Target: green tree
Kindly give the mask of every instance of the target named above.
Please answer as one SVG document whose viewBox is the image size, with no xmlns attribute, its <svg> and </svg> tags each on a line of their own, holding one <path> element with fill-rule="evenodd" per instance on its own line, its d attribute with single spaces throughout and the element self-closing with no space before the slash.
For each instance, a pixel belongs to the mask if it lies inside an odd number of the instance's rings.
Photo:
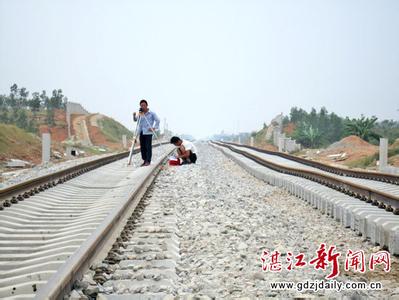
<svg viewBox="0 0 399 300">
<path fill-rule="evenodd" d="M 344 134 L 344 120 L 340 117 L 334 113 L 329 114 L 327 129 L 326 130 L 323 134 L 325 135 L 327 143 L 331 143 L 337 141 L 343 138 Z"/>
<path fill-rule="evenodd" d="M 35 112 L 33 113 L 40 111 L 41 103 L 40 94 L 37 92 L 33 93 L 32 94 L 32 98 L 29 102 L 29 106 L 32 112 Z"/>
<path fill-rule="evenodd" d="M 2 109 L 6 107 L 6 96 L 2 95 L 0 95 L 0 109 Z"/>
<path fill-rule="evenodd" d="M 52 95 L 52 96 L 50 99 L 50 107 L 53 109 L 58 109 L 62 108 L 63 103 L 63 99 L 64 97 L 61 89 L 57 89 L 59 90 L 53 90 Z"/>
<path fill-rule="evenodd" d="M 329 117 L 327 109 L 324 107 L 322 107 L 317 115 L 317 127 L 322 133 L 327 132 L 329 123 Z"/>
<path fill-rule="evenodd" d="M 395 140 L 399 138 L 399 121 L 389 120 L 384 120 L 375 124 L 374 132 L 375 132 L 381 136 L 385 137 L 389 139 L 389 143 L 393 143 Z"/>
<path fill-rule="evenodd" d="M 305 145 L 313 145 L 311 146 L 320 145 L 325 146 L 342 138 L 344 131 L 343 119 L 333 113 L 329 114 L 326 108 L 322 107 L 318 113 L 314 107 L 308 114 L 305 110 L 295 107 L 291 109 L 289 121 L 295 124 L 298 129 L 292 135 L 292 137 L 304 141 Z M 320 136 L 317 143 L 310 141 L 316 132 L 316 136 Z"/>
<path fill-rule="evenodd" d="M 290 121 L 294 123 L 295 124 L 306 121 L 308 114 L 305 110 L 297 108 L 298 107 L 292 107 L 290 113 Z"/>
<path fill-rule="evenodd" d="M 318 128 L 313 127 L 311 124 L 305 122 L 301 122 L 297 127 L 294 132 L 293 137 L 300 143 L 306 147 L 314 148 L 320 146 L 322 143 L 322 138 L 321 140 L 322 135 Z"/>
<path fill-rule="evenodd" d="M 37 123 L 36 123 L 35 119 L 30 119 L 29 121 L 28 119 L 27 130 L 28 131 L 32 133 L 38 133 Z"/>
<path fill-rule="evenodd" d="M 7 106 L 12 109 L 15 109 L 17 106 L 17 100 L 16 102 L 18 91 L 18 86 L 15 84 L 13 84 L 10 88 L 10 95 L 7 97 L 6 102 Z"/>
<path fill-rule="evenodd" d="M 18 100 L 20 109 L 21 108 L 26 108 L 28 105 L 28 99 L 29 93 L 26 88 L 20 88 L 18 92 L 19 96 Z"/>
<path fill-rule="evenodd" d="M 18 111 L 16 120 L 15 121 L 16 124 L 19 128 L 26 129 L 28 128 L 28 121 L 27 116 L 25 110 L 22 109 Z"/>
<path fill-rule="evenodd" d="M 14 108 L 15 109 L 12 109 L 10 114 L 9 115 L 9 123 L 14 124 L 17 122 L 18 118 L 18 110 Z"/>
<path fill-rule="evenodd" d="M 6 110 L 2 110 L 0 113 L 0 123 L 7 123 L 5 124 L 9 123 L 8 111 Z"/>
<path fill-rule="evenodd" d="M 10 88 L 10 96 L 12 95 L 15 99 L 18 95 L 18 88 L 17 84 L 14 83 Z"/>
<path fill-rule="evenodd" d="M 290 122 L 290 118 L 288 116 L 284 116 L 282 123 L 284 127 L 286 125 Z"/>
<path fill-rule="evenodd" d="M 52 109 L 47 109 L 46 114 L 46 121 L 48 126 L 53 126 L 55 125 L 54 114 L 54 110 Z"/>
<path fill-rule="evenodd" d="M 315 108 L 312 108 L 310 114 L 308 116 L 308 123 L 314 128 L 318 128 L 318 123 L 319 117 L 317 112 Z"/>
<path fill-rule="evenodd" d="M 8 115 L 7 98 L 5 95 L 0 95 L 0 122 L 3 123 L 8 123 L 9 121 Z"/>
<path fill-rule="evenodd" d="M 346 135 L 355 135 L 366 141 L 371 141 L 372 139 L 376 139 L 378 140 L 380 136 L 376 133 L 373 130 L 378 119 L 378 118 L 374 116 L 370 118 L 366 118 L 366 117 L 362 115 L 361 118 L 357 119 L 354 118 L 352 119 L 347 118 L 345 122 L 345 131 Z"/>
<path fill-rule="evenodd" d="M 41 104 L 45 109 L 49 109 L 49 104 L 50 104 L 48 96 L 47 97 L 46 92 L 47 91 L 43 90 L 40 95 Z"/>
</svg>

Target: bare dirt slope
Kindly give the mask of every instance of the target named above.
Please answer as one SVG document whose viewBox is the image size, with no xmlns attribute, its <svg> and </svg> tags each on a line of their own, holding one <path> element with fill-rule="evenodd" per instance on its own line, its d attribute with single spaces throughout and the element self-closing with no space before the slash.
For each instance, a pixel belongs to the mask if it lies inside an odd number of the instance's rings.
<svg viewBox="0 0 399 300">
<path fill-rule="evenodd" d="M 325 149 L 306 149 L 297 154 L 308 159 L 313 160 L 332 165 L 343 167 L 351 167 L 355 163 L 360 161 L 360 160 L 368 158 L 378 153 L 378 146 L 373 145 L 367 142 L 356 136 L 352 135 L 344 138 L 332 144 Z"/>
<path fill-rule="evenodd" d="M 71 130 L 71 134 L 74 135 L 76 140 L 80 142 L 84 145 L 88 146 L 92 145 L 87 124 L 87 116 L 85 115 L 80 115 L 76 114 L 71 116 L 72 127 Z"/>
<path fill-rule="evenodd" d="M 373 145 L 367 142 L 356 136 L 352 135 L 344 138 L 341 140 L 330 145 L 323 153 L 324 157 L 328 155 L 342 153 L 347 153 L 347 159 L 345 159 L 346 164 L 358 160 L 365 157 L 370 156 L 378 152 L 378 146 Z"/>
<path fill-rule="evenodd" d="M 85 144 L 98 146 L 107 148 L 111 150 L 122 150 L 122 135 L 125 134 L 128 136 L 132 135 L 130 131 L 118 122 L 102 114 L 90 114 L 88 115 L 72 115 L 72 125 L 73 123 L 72 133 L 78 141 L 81 141 Z"/>
</svg>

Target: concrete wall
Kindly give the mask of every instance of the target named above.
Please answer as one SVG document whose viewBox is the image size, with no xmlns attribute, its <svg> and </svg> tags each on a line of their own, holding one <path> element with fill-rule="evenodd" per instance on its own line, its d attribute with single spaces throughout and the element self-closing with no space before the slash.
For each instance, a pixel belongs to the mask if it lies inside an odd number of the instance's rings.
<svg viewBox="0 0 399 300">
<path fill-rule="evenodd" d="M 282 125 L 284 115 L 280 114 L 274 118 L 269 126 L 266 136 L 266 139 L 272 137 L 273 143 L 276 147 L 277 146 L 280 152 L 293 152 L 301 150 L 301 145 L 297 143 L 296 142 L 296 141 L 290 138 L 287 138 L 283 132 L 282 134 L 283 124 Z M 270 136 L 270 135 L 272 131 L 272 136 Z"/>
<path fill-rule="evenodd" d="M 279 138 L 280 142 L 283 146 L 281 151 L 283 152 L 287 152 L 289 153 L 301 150 L 301 145 L 297 143 L 296 142 L 296 141 L 290 138 L 282 137 Z"/>
<path fill-rule="evenodd" d="M 71 125 L 72 127 L 71 120 L 71 115 L 74 114 L 80 114 L 87 115 L 90 113 L 85 109 L 84 109 L 82 105 L 78 103 L 68 101 L 66 104 L 66 116 L 68 127 L 68 136 L 70 139 L 71 135 Z"/>
</svg>

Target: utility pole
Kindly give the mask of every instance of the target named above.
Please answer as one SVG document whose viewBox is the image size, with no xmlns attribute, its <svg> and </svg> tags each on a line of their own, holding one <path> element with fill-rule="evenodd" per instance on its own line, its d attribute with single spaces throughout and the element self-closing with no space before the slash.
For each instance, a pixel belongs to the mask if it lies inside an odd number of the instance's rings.
<svg viewBox="0 0 399 300">
<path fill-rule="evenodd" d="M 167 123 L 166 118 L 164 118 L 163 128 L 164 128 L 163 134 L 165 141 L 167 138 Z"/>
</svg>

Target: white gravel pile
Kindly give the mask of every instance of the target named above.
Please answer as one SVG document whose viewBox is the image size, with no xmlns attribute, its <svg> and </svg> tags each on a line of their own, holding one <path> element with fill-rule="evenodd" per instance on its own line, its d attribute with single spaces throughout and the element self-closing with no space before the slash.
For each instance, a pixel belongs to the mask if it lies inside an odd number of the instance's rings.
<svg viewBox="0 0 399 300">
<path fill-rule="evenodd" d="M 207 145 L 199 145 L 199 159 L 197 165 L 189 165 L 167 168 L 156 181 L 162 182 L 162 177 L 166 175 L 172 192 L 177 196 L 169 199 L 175 207 L 178 222 L 181 260 L 176 271 L 180 278 L 180 285 L 176 293 L 180 295 L 191 294 L 220 298 L 251 297 L 249 298 L 321 296 L 332 297 L 359 296 L 399 298 L 398 258 L 392 258 L 392 269 L 390 273 L 385 273 L 380 270 L 363 274 L 345 272 L 343 264 L 345 255 L 348 249 L 365 251 L 366 255 L 379 249 L 328 217 L 313 209 L 301 200 L 288 194 L 280 189 L 266 184 L 250 175 L 215 149 Z M 286 256 L 280 257 L 283 267 L 281 272 L 262 272 L 261 256 L 264 249 L 271 251 L 278 250 L 284 254 L 288 251 L 305 254 L 306 262 L 317 256 L 316 252 L 321 243 L 326 243 L 327 247 L 335 244 L 342 255 L 340 259 L 341 275 L 334 279 L 343 282 L 354 281 L 359 282 L 380 281 L 383 285 L 382 291 L 343 291 L 339 292 L 323 290 L 317 292 L 288 290 L 272 291 L 269 286 L 270 282 L 283 281 L 303 282 L 307 280 L 323 280 L 329 273 L 331 265 L 325 272 L 307 266 L 289 272 L 283 269 L 287 266 Z M 171 174 L 175 180 L 170 181 Z"/>
</svg>

